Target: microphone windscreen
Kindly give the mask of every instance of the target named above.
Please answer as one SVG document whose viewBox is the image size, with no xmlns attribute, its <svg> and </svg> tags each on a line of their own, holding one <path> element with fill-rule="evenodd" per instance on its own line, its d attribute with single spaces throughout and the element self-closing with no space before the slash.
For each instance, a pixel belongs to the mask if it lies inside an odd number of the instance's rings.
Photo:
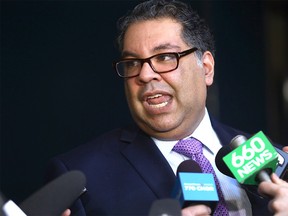
<svg viewBox="0 0 288 216">
<path fill-rule="evenodd" d="M 184 161 L 178 166 L 177 171 L 177 175 L 180 172 L 185 172 L 198 173 L 202 173 L 202 170 L 198 163 L 193 160 L 186 160 Z"/>
<path fill-rule="evenodd" d="M 174 199 L 166 198 L 167 199 L 162 199 L 154 201 L 151 207 L 149 214 L 149 216 L 181 216 L 181 208 L 179 203 L 180 202 Z"/>
<path fill-rule="evenodd" d="M 42 215 L 49 216 L 56 216 L 60 215 L 73 204 L 73 203 L 81 194 L 85 188 L 86 180 L 85 176 L 82 172 L 78 171 L 71 171 L 64 174 L 47 184 L 42 188 L 37 191 L 21 203 L 20 207 L 27 215 L 32 216 L 38 216 Z"/>
<path fill-rule="evenodd" d="M 223 146 L 218 152 L 216 155 L 215 160 L 216 167 L 217 167 L 220 172 L 230 177 L 235 178 L 234 176 L 228 167 L 225 163 L 223 159 L 223 157 L 224 157 L 231 152 L 231 148 L 228 146 Z"/>
</svg>

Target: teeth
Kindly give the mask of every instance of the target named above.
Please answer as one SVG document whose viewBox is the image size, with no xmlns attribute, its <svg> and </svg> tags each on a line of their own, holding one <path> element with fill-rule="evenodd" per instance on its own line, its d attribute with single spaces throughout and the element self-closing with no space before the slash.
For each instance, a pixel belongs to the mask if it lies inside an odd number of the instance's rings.
<svg viewBox="0 0 288 216">
<path fill-rule="evenodd" d="M 165 106 L 169 103 L 167 102 L 163 102 L 163 103 L 153 105 L 151 104 L 149 105 L 155 108 L 160 108 Z"/>
<path fill-rule="evenodd" d="M 149 96 L 148 99 L 152 99 L 157 98 L 162 96 L 162 94 L 155 94 L 157 95 Z"/>
<path fill-rule="evenodd" d="M 165 107 L 168 103 L 168 101 L 166 101 L 156 104 L 156 101 L 155 101 L 152 103 L 149 102 L 149 100 L 151 100 L 159 98 L 163 96 L 163 94 L 159 93 L 158 94 L 152 95 L 147 97 L 149 106 L 153 108 L 160 108 Z"/>
</svg>

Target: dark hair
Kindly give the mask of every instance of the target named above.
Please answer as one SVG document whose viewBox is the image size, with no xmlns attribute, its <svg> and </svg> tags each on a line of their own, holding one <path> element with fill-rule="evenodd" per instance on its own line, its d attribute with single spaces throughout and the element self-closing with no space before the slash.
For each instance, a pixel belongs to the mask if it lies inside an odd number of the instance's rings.
<svg viewBox="0 0 288 216">
<path fill-rule="evenodd" d="M 167 17 L 175 20 L 181 24 L 183 29 L 182 34 L 183 39 L 188 45 L 196 47 L 201 51 L 201 54 L 206 51 L 210 51 L 214 57 L 215 55 L 215 48 L 213 36 L 204 20 L 199 17 L 198 13 L 191 8 L 191 6 L 183 2 L 175 0 L 149 0 L 139 4 L 130 12 L 126 16 L 122 17 L 118 20 L 118 26 L 119 34 L 117 39 L 117 43 L 121 52 L 123 48 L 123 39 L 127 29 L 130 25 L 136 22 L 150 20 Z"/>
</svg>

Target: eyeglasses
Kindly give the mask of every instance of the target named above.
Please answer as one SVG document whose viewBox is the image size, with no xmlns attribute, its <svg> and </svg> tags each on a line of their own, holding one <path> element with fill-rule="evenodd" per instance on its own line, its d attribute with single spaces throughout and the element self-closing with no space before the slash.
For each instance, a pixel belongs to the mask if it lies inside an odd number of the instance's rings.
<svg viewBox="0 0 288 216">
<path fill-rule="evenodd" d="M 145 59 L 129 58 L 121 60 L 117 62 L 113 63 L 113 65 L 117 73 L 120 77 L 127 78 L 135 77 L 139 75 L 141 71 L 143 64 L 147 62 L 155 73 L 163 73 L 170 72 L 178 68 L 179 63 L 179 59 L 194 52 L 199 49 L 195 47 L 190 49 L 189 49 L 182 52 L 170 52 L 157 54 Z"/>
</svg>

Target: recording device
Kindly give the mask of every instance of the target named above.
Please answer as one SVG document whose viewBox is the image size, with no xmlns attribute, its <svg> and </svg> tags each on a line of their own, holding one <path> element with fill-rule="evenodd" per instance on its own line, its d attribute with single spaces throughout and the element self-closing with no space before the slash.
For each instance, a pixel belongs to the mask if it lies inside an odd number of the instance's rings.
<svg viewBox="0 0 288 216">
<path fill-rule="evenodd" d="M 231 177 L 236 178 L 239 183 L 246 185 L 258 185 L 262 181 L 270 181 L 270 175 L 273 171 L 281 178 L 287 181 L 288 179 L 288 174 L 287 170 L 288 166 L 288 154 L 279 149 L 274 147 L 267 138 L 262 131 L 260 131 L 249 139 L 241 135 L 236 136 L 231 140 L 230 144 L 221 148 L 217 154 L 215 160 L 217 168 L 224 174 Z"/>
<path fill-rule="evenodd" d="M 74 170 L 76 171 L 71 171 L 66 173 L 49 183 L 45 186 L 33 194 L 25 200 L 20 204 L 20 208 L 29 216 L 33 216 L 46 215 L 52 216 L 61 215 L 66 209 L 70 207 L 77 198 L 85 191 L 86 179 L 85 175 L 82 172 Z"/>
<path fill-rule="evenodd" d="M 73 203 L 85 190 L 86 178 L 82 172 L 78 171 L 71 171 L 62 175 L 49 183 L 42 188 L 37 191 L 25 200 L 18 206 L 14 202 L 10 200 L 3 205 L 2 210 L 4 212 L 4 216 L 37 216 L 41 215 L 50 216 L 55 216 L 60 215 L 73 204 Z"/>
<path fill-rule="evenodd" d="M 173 199 L 169 198 L 165 198 L 167 199 L 162 199 L 154 201 L 151 207 L 149 214 L 149 216 L 181 216 L 181 208 L 179 203 L 178 200 Z"/>
<path fill-rule="evenodd" d="M 278 159 L 278 155 L 272 144 L 269 141 L 262 131 L 260 131 L 248 140 L 243 136 L 237 136 L 232 139 L 229 145 L 233 150 L 227 155 L 222 158 L 235 177 L 239 183 L 243 184 L 256 185 L 262 181 L 270 181 L 270 174 L 276 170 Z"/>
<path fill-rule="evenodd" d="M 213 213 L 219 200 L 217 190 L 214 179 L 213 174 L 209 173 L 203 173 L 198 163 L 192 160 L 186 160 L 181 163 L 178 167 L 177 172 L 176 182 L 174 188 L 172 192 L 172 197 L 179 201 L 181 207 L 184 208 L 192 205 L 203 204 L 209 206 Z"/>
</svg>

